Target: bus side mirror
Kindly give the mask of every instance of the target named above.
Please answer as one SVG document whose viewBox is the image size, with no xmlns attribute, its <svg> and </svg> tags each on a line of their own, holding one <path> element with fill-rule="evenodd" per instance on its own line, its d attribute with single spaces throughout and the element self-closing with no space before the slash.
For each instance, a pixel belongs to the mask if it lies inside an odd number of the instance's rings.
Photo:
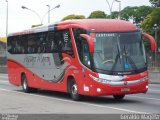
<svg viewBox="0 0 160 120">
<path fill-rule="evenodd" d="M 94 51 L 94 38 L 93 38 L 90 36 L 86 34 L 81 34 L 80 36 L 86 40 L 89 46 L 89 50 L 92 54 Z"/>
<path fill-rule="evenodd" d="M 143 37 L 149 40 L 151 45 L 151 50 L 154 52 L 156 52 L 156 42 L 154 38 L 150 35 L 146 33 L 142 33 Z"/>
</svg>

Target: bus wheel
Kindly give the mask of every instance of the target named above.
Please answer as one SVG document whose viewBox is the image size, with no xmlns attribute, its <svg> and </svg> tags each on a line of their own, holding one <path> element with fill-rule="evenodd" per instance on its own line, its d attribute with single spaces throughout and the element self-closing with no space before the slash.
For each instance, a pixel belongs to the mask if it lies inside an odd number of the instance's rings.
<svg viewBox="0 0 160 120">
<path fill-rule="evenodd" d="M 28 86 L 27 79 L 25 75 L 22 75 L 22 79 L 21 77 L 22 81 L 22 88 L 25 93 L 27 93 L 31 92 L 31 88 Z"/>
<path fill-rule="evenodd" d="M 74 79 L 71 81 L 70 90 L 71 98 L 75 101 L 81 100 L 80 99 L 80 95 L 78 93 L 77 85 Z"/>
<path fill-rule="evenodd" d="M 126 95 L 113 95 L 114 99 L 118 100 L 122 100 L 125 96 Z"/>
</svg>

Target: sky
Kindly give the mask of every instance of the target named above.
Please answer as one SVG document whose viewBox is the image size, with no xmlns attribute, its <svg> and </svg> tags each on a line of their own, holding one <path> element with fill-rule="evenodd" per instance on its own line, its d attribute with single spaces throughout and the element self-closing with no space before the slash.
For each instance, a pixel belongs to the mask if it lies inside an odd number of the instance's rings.
<svg viewBox="0 0 160 120">
<path fill-rule="evenodd" d="M 107 14 L 109 14 L 109 8 L 107 3 L 106 0 L 8 0 L 8 11 L 9 9 L 8 16 L 8 33 L 16 32 L 31 28 L 31 26 L 36 24 L 40 24 L 40 20 L 36 15 L 36 14 L 28 10 L 24 9 L 21 8 L 22 5 L 37 12 L 41 18 L 41 20 L 46 12 L 47 14 L 48 8 L 46 5 L 50 5 L 51 9 L 60 4 L 60 8 L 54 9 L 51 12 L 50 19 L 51 23 L 53 23 L 59 21 L 64 17 L 70 14 L 73 14 L 84 15 L 88 17 L 92 11 L 99 10 L 103 11 Z M 6 35 L 6 4 L 5 0 L 0 0 L 0 37 Z M 139 6 L 146 5 L 150 6 L 149 0 L 121 0 L 122 8 L 122 9 L 126 7 L 127 6 Z M 112 11 L 118 11 L 119 9 L 119 4 L 118 2 L 114 2 Z M 47 24 L 48 20 L 48 15 L 46 15 L 43 20 L 43 24 Z M 108 0 L 110 4 L 114 0 Z"/>
</svg>

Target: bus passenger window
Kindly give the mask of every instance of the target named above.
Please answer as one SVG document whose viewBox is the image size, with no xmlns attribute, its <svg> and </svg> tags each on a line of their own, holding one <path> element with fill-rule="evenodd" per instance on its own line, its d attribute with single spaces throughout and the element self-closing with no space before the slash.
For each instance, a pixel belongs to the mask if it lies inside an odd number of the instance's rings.
<svg viewBox="0 0 160 120">
<path fill-rule="evenodd" d="M 13 38 L 11 37 L 9 37 L 7 43 L 7 48 L 8 52 L 12 54 L 13 52 L 14 47 L 13 44 L 13 40 L 12 42 Z"/>
<path fill-rule="evenodd" d="M 41 32 L 43 33 L 38 33 L 37 36 L 36 41 L 37 39 L 37 48 L 36 48 L 38 53 L 45 53 L 46 51 L 46 41 L 47 33 L 45 32 Z"/>
<path fill-rule="evenodd" d="M 72 45 L 71 38 L 69 32 L 69 30 L 63 30 L 59 31 L 56 31 L 55 34 L 55 41 L 57 41 L 58 49 L 59 52 L 62 52 L 67 54 L 73 57 L 74 57 L 74 54 Z"/>
<path fill-rule="evenodd" d="M 63 44 L 62 50 L 73 57 L 74 57 L 74 54 L 72 44 L 70 35 L 68 30 L 65 30 L 63 33 L 63 42 L 62 40 Z"/>
<path fill-rule="evenodd" d="M 72 50 L 72 46 L 71 41 L 69 37 L 69 33 L 68 32 L 64 32 L 63 34 L 63 38 L 64 42 L 63 40 L 64 44 L 63 49 L 65 51 L 71 51 Z"/>
<path fill-rule="evenodd" d="M 48 34 L 48 46 L 50 50 L 50 53 L 53 53 L 58 52 L 58 48 L 56 39 L 55 38 L 55 32 L 54 31 L 50 31 Z"/>
<path fill-rule="evenodd" d="M 32 34 L 28 36 L 28 50 L 27 48 L 28 53 L 33 54 L 34 52 L 34 47 L 36 43 L 35 42 L 35 36 L 36 35 Z"/>
</svg>

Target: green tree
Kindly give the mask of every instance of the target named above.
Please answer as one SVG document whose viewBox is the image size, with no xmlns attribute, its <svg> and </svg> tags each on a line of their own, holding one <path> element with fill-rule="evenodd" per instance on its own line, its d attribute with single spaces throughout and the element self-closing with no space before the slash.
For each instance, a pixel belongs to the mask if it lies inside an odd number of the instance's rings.
<svg viewBox="0 0 160 120">
<path fill-rule="evenodd" d="M 117 19 L 119 15 L 119 12 L 118 11 L 114 11 L 113 13 L 112 11 L 111 17 L 109 16 L 106 17 L 108 18 Z"/>
<path fill-rule="evenodd" d="M 158 37 L 157 35 L 158 39 L 157 41 L 159 41 L 157 43 L 159 48 L 160 46 L 160 16 L 159 18 L 160 14 L 160 8 L 157 8 L 153 10 L 146 18 L 142 23 L 142 25 L 143 31 L 149 33 L 153 36 L 155 35 L 155 30 L 154 25 L 156 24 L 157 25 Z"/>
<path fill-rule="evenodd" d="M 105 12 L 98 10 L 99 11 L 95 11 L 91 12 L 91 13 L 88 18 L 106 18 L 106 16 Z"/>
<path fill-rule="evenodd" d="M 136 13 L 136 11 L 138 7 L 133 7 L 127 6 L 129 7 L 125 7 L 121 12 L 121 18 L 125 20 L 133 19 L 135 17 Z"/>
<path fill-rule="evenodd" d="M 149 6 L 145 6 L 135 7 L 129 7 L 129 6 L 125 8 L 121 11 L 121 15 L 122 19 L 127 20 L 131 19 L 137 24 L 141 23 L 145 18 L 145 17 L 153 11 L 153 8 Z"/>
<path fill-rule="evenodd" d="M 160 0 L 150 0 L 150 3 L 155 7 L 160 7 Z"/>
<path fill-rule="evenodd" d="M 68 15 L 63 18 L 62 21 L 72 19 L 85 19 L 85 16 L 83 15 L 78 15 L 70 14 L 72 15 Z"/>
<path fill-rule="evenodd" d="M 32 25 L 31 28 L 33 28 L 38 27 L 44 25 L 42 24 L 38 24 L 36 25 Z"/>
<path fill-rule="evenodd" d="M 153 8 L 149 6 L 141 6 L 137 8 L 135 12 L 135 16 L 134 14 L 135 18 L 135 23 L 140 23 L 145 19 L 147 15 L 151 13 L 153 10 Z"/>
</svg>

